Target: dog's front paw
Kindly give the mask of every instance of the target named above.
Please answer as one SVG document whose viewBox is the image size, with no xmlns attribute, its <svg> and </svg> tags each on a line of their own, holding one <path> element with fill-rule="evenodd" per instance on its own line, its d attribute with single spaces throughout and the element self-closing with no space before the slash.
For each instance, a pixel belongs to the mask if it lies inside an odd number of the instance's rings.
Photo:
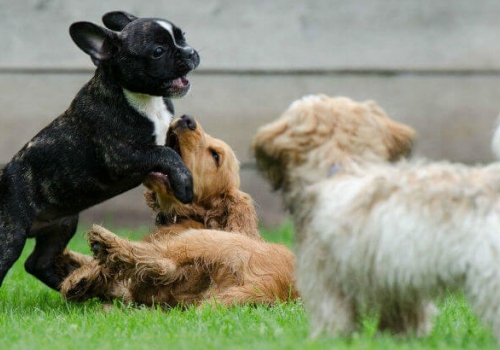
<svg viewBox="0 0 500 350">
<path fill-rule="evenodd" d="M 119 237 L 102 227 L 98 225 L 93 225 L 91 229 L 87 234 L 88 242 L 91 249 L 95 257 L 102 265 L 108 262 L 110 258 L 110 252 L 116 244 Z"/>
<path fill-rule="evenodd" d="M 92 228 L 88 233 L 88 242 L 96 260 L 104 267 L 110 269 L 116 273 L 125 273 L 125 270 L 135 266 L 136 262 L 134 252 L 134 243 L 120 237 L 102 227 L 94 224 Z"/>
</svg>

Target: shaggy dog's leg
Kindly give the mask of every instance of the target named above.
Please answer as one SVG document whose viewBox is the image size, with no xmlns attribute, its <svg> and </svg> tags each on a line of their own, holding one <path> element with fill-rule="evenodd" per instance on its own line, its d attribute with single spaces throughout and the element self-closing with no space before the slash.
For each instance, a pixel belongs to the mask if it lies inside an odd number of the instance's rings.
<svg viewBox="0 0 500 350">
<path fill-rule="evenodd" d="M 491 244 L 484 249 L 477 249 L 478 253 L 469 261 L 465 275 L 465 285 L 464 292 L 473 309 L 480 317 L 485 325 L 489 326 L 498 342 L 500 343 L 500 270 L 500 249 Z M 499 236 L 496 231 L 493 240 Z"/>
<path fill-rule="evenodd" d="M 316 295 L 314 300 L 310 299 L 309 302 L 315 305 L 308 304 L 309 308 L 313 311 L 311 315 L 311 337 L 316 337 L 324 331 L 331 335 L 349 335 L 358 329 L 360 316 L 358 306 L 355 300 L 351 297 L 346 297 L 342 291 L 339 290 L 335 291 L 329 291 L 325 293 Z"/>
<path fill-rule="evenodd" d="M 378 326 L 379 331 L 387 331 L 393 334 L 411 335 L 424 336 L 429 334 L 432 328 L 432 318 L 437 313 L 437 309 L 432 303 L 425 301 L 409 305 L 403 305 L 399 303 L 394 303 L 390 305 L 385 305 L 382 307 L 381 314 Z"/>
</svg>

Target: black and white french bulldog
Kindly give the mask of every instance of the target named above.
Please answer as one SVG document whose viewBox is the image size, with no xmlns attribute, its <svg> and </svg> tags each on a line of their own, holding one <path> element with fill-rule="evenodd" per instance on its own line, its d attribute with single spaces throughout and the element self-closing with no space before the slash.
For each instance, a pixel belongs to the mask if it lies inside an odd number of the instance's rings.
<svg viewBox="0 0 500 350">
<path fill-rule="evenodd" d="M 78 22 L 71 25 L 70 34 L 77 46 L 90 56 L 97 67 L 94 77 L 81 89 L 67 110 L 30 140 L 0 172 L 0 286 L 11 266 L 19 257 L 28 237 L 36 238 L 35 249 L 25 263 L 25 269 L 53 289 L 58 289 L 64 276 L 56 273 L 55 261 L 75 232 L 80 211 L 140 185 L 148 173 L 155 172 L 163 173 L 180 202 L 189 203 L 193 197 L 191 174 L 175 151 L 165 146 L 166 131 L 173 116 L 173 107 L 168 99 L 184 96 L 191 87 L 185 75 L 199 65 L 199 54 L 186 43 L 182 30 L 169 21 L 155 18 L 139 18 L 124 12 L 111 12 L 103 15 L 103 22 L 109 29 L 87 22 Z"/>
</svg>

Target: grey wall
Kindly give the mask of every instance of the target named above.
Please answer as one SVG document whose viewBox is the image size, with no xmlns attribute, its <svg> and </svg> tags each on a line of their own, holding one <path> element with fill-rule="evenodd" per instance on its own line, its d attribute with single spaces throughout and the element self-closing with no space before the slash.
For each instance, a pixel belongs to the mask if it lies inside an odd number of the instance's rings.
<svg viewBox="0 0 500 350">
<path fill-rule="evenodd" d="M 167 18 L 183 28 L 190 44 L 200 51 L 202 62 L 197 72 L 191 76 L 193 88 L 189 96 L 175 103 L 178 114 L 189 113 L 196 117 L 212 135 L 224 139 L 234 147 L 243 164 L 242 176 L 243 188 L 255 197 L 262 222 L 271 226 L 284 219 L 280 201 L 256 173 L 248 149 L 254 131 L 261 125 L 277 117 L 294 100 L 306 94 L 319 93 L 349 96 L 359 100 L 376 99 L 392 117 L 410 124 L 420 133 L 416 155 L 436 159 L 444 158 L 471 163 L 491 161 L 489 141 L 500 104 L 500 3 L 494 0 L 419 1 L 373 0 L 347 1 L 325 0 L 294 1 L 286 0 L 265 1 L 211 0 L 157 1 L 98 1 L 30 0 L 18 1 L 0 0 L 0 163 L 5 163 L 37 131 L 65 109 L 77 91 L 91 76 L 93 68 L 88 57 L 73 44 L 68 34 L 68 27 L 73 21 L 85 20 L 98 22 L 105 11 L 121 9 L 138 15 Z M 137 189 L 83 214 L 84 222 L 96 221 L 107 224 L 151 225 L 151 217 L 141 198 L 142 189 Z"/>
</svg>

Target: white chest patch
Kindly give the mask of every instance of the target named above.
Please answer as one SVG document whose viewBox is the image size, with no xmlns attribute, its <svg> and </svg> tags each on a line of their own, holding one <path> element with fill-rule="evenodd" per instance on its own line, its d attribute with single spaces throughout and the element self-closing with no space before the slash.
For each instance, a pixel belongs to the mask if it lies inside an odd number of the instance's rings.
<svg viewBox="0 0 500 350">
<path fill-rule="evenodd" d="M 173 115 L 168 111 L 162 97 L 136 93 L 123 89 L 125 97 L 130 105 L 138 112 L 150 120 L 154 125 L 154 137 L 155 135 L 157 145 L 165 145 L 167 131 L 170 124 L 173 119 Z"/>
</svg>

